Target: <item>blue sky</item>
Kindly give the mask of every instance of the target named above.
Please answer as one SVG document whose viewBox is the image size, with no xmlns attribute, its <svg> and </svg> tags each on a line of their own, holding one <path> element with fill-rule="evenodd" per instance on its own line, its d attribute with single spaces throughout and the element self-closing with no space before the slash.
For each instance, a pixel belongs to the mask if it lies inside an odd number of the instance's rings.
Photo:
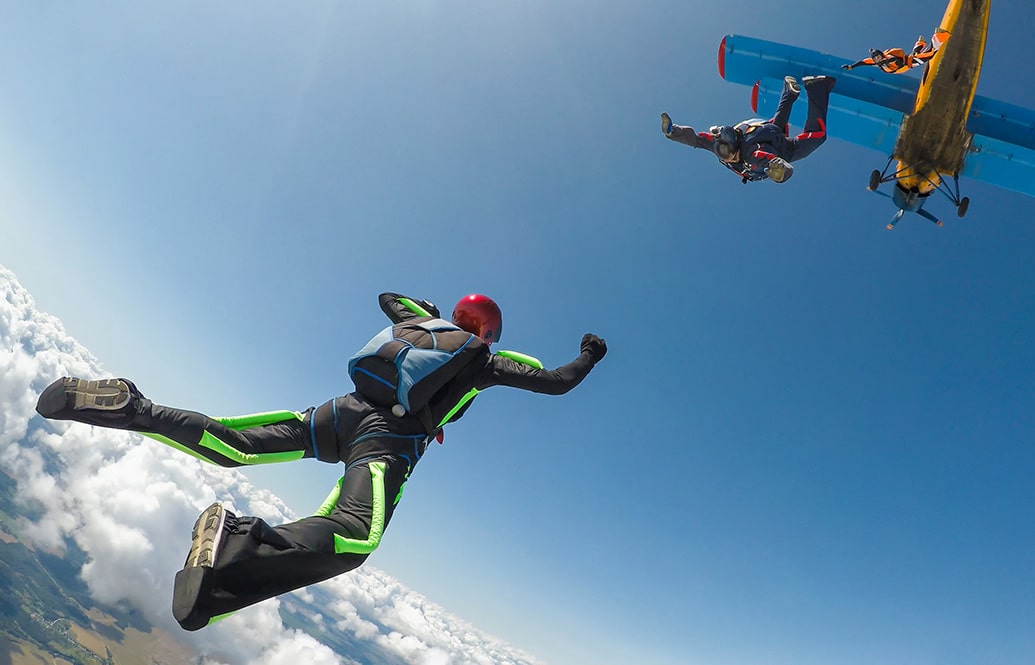
<svg viewBox="0 0 1035 665">
<path fill-rule="evenodd" d="M 219 415 L 311 406 L 352 388 L 344 369 L 349 356 L 383 325 L 376 294 L 391 289 L 449 305 L 468 292 L 490 293 L 505 310 L 503 347 L 533 354 L 552 367 L 574 358 L 583 332 L 597 332 L 609 342 L 609 356 L 577 390 L 560 399 L 499 389 L 489 392 L 423 461 L 372 564 L 481 627 L 552 663 L 1018 663 L 1035 655 L 1034 492 L 1035 376 L 1031 199 L 971 181 L 961 183 L 973 202 L 964 221 L 935 199 L 946 227 L 908 218 L 889 233 L 890 202 L 865 193 L 867 177 L 886 157 L 833 139 L 797 168 L 793 181 L 742 186 L 709 156 L 663 140 L 657 114 L 698 127 L 750 117 L 747 89 L 719 79 L 714 56 L 724 33 L 746 34 L 853 57 L 929 35 L 945 9 L 942 0 L 908 3 L 890 17 L 822 2 L 741 3 L 735 11 L 700 2 L 443 3 L 426 0 L 406 4 L 229 2 L 133 6 L 122 3 L 0 3 L 0 260 L 113 374 L 131 377 L 154 400 Z M 978 93 L 1035 108 L 1035 91 L 1017 83 L 1031 57 L 1028 3 L 996 0 Z M 313 462 L 249 471 L 301 515 L 316 509 L 341 469 Z"/>
</svg>

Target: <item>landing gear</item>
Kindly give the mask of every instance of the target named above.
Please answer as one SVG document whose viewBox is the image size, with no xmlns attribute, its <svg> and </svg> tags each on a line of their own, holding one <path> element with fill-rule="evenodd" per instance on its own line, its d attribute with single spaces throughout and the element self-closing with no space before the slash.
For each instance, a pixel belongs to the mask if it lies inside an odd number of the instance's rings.
<svg viewBox="0 0 1035 665">
<path fill-rule="evenodd" d="M 868 191 L 876 191 L 880 185 L 882 178 L 882 173 L 878 170 L 873 170 L 870 175 L 868 187 Z"/>
<path fill-rule="evenodd" d="M 958 175 L 953 175 L 950 181 L 947 175 L 938 172 L 925 163 L 914 165 L 906 164 L 900 160 L 896 163 L 896 157 L 891 155 L 883 171 L 874 170 L 869 175 L 868 190 L 891 198 L 901 211 L 914 212 L 940 226 L 942 225 L 940 220 L 923 210 L 925 199 L 936 191 L 941 192 L 953 205 L 959 218 L 966 216 L 970 203 L 969 198 L 960 196 Z M 885 182 L 891 182 L 896 185 L 890 196 L 876 189 Z M 888 228 L 893 228 L 901 217 L 897 215 Z"/>
<path fill-rule="evenodd" d="M 969 197 L 961 197 L 959 187 L 958 176 L 954 175 L 951 188 L 943 179 L 938 188 L 945 194 L 956 207 L 957 214 L 959 218 L 963 218 L 966 214 L 969 207 Z"/>
</svg>

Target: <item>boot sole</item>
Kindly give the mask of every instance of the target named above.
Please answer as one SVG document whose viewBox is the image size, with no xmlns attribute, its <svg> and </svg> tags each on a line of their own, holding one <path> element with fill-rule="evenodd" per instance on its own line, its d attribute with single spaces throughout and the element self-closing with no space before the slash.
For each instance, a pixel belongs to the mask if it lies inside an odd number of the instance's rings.
<svg viewBox="0 0 1035 665">
<path fill-rule="evenodd" d="M 195 631 L 207 626 L 212 618 L 205 609 L 205 600 L 209 597 L 212 577 L 214 573 L 212 568 L 217 555 L 228 513 L 219 503 L 214 503 L 202 512 L 196 521 L 192 531 L 192 545 L 184 566 L 175 576 L 172 608 L 174 617 L 184 630 Z"/>
<path fill-rule="evenodd" d="M 109 379 L 90 381 L 72 377 L 65 377 L 54 382 L 43 391 L 37 403 L 37 412 L 48 418 L 68 418 L 71 413 L 85 411 L 118 412 L 130 406 L 132 395 L 129 385 L 121 379 Z"/>
<path fill-rule="evenodd" d="M 201 513 L 195 524 L 192 533 L 192 546 L 183 568 L 202 567 L 213 567 L 221 541 L 225 523 L 227 518 L 227 512 L 220 503 L 214 503 Z"/>
</svg>

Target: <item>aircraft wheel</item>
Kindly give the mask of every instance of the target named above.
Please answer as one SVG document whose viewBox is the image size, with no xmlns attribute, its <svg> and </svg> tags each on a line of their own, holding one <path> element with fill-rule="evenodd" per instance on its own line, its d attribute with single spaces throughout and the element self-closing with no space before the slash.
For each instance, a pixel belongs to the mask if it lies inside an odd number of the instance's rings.
<svg viewBox="0 0 1035 665">
<path fill-rule="evenodd" d="M 880 185 L 881 179 L 881 172 L 877 170 L 873 170 L 870 175 L 869 183 L 868 188 L 871 191 L 876 191 Z"/>
<path fill-rule="evenodd" d="M 969 197 L 963 197 L 957 207 L 957 213 L 958 217 L 963 218 L 966 214 L 969 207 Z"/>
</svg>

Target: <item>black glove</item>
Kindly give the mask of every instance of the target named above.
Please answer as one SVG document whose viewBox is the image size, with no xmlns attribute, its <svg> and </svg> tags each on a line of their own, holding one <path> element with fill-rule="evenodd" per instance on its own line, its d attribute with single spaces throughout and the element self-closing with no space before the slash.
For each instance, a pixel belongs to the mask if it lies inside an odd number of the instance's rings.
<svg viewBox="0 0 1035 665">
<path fill-rule="evenodd" d="M 581 354 L 588 354 L 595 365 L 599 361 L 606 355 L 607 349 L 605 340 L 591 333 L 587 333 L 582 338 L 580 350 Z"/>
<path fill-rule="evenodd" d="M 852 65 L 848 64 L 845 64 L 841 65 L 841 68 L 846 70 L 850 70 L 852 69 Z"/>
</svg>

